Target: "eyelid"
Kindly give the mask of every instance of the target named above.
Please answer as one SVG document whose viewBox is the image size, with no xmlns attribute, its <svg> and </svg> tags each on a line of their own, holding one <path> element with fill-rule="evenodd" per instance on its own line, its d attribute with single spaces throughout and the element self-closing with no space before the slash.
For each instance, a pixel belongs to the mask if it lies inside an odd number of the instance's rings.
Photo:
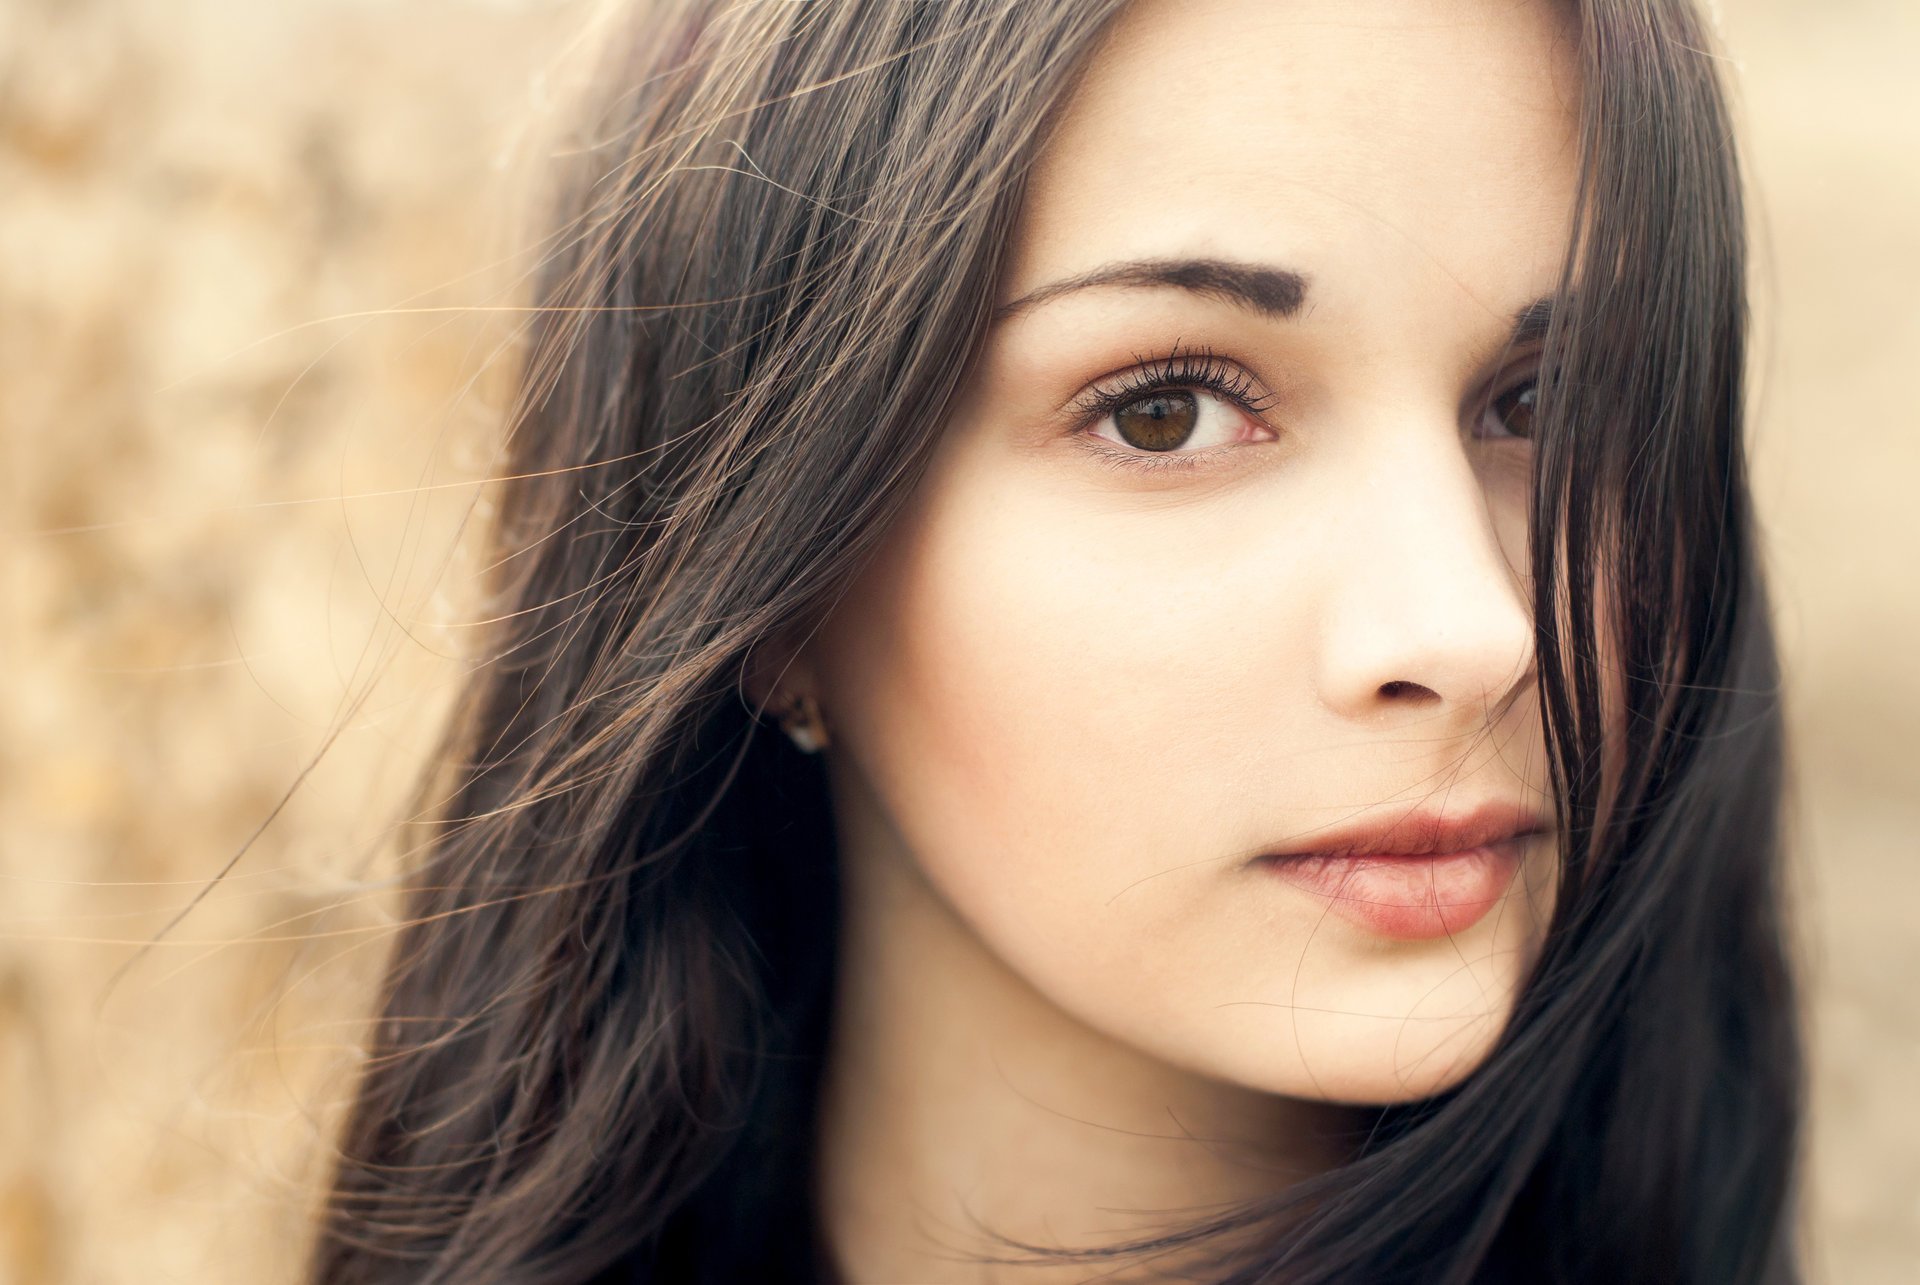
<svg viewBox="0 0 1920 1285">
<path fill-rule="evenodd" d="M 1200 467 L 1221 455 L 1238 450 L 1245 442 L 1209 448 L 1152 452 L 1130 447 L 1123 442 L 1094 432 L 1116 410 L 1157 392 L 1181 388 L 1211 399 L 1277 435 L 1279 431 L 1265 419 L 1265 413 L 1278 399 L 1244 363 L 1215 353 L 1210 347 L 1183 348 L 1177 340 L 1168 354 L 1154 358 L 1135 354 L 1137 365 L 1103 378 L 1113 381 L 1103 386 L 1097 383 L 1069 403 L 1070 437 L 1107 463 L 1147 470 Z"/>
<path fill-rule="evenodd" d="M 1486 385 L 1486 391 L 1479 401 L 1480 406 L 1485 406 L 1521 384 L 1538 377 L 1541 367 L 1544 350 L 1536 347 L 1503 364 L 1501 372 Z"/>
</svg>

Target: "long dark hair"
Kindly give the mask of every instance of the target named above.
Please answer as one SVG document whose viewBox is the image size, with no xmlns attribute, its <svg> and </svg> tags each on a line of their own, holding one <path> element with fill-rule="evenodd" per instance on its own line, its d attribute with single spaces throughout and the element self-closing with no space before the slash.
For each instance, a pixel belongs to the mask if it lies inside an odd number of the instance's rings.
<svg viewBox="0 0 1920 1285">
<path fill-rule="evenodd" d="M 424 839 L 309 1265 L 313 1283 L 829 1280 L 811 1190 L 814 1118 L 838 936 L 834 834 L 819 760 L 797 752 L 746 699 L 742 679 L 764 640 L 803 635 L 848 584 L 912 490 L 986 330 L 1027 167 L 1122 0 L 842 0 L 832 3 L 650 3 L 610 46 L 602 96 L 565 164 L 499 483 L 487 644 L 413 806 Z M 1095 1264 L 1147 1249 L 1218 1246 L 1216 1281 L 1794 1282 L 1802 1055 L 1781 904 L 1783 749 L 1779 673 L 1754 538 L 1742 441 L 1745 237 L 1739 175 L 1711 34 L 1682 0 L 1589 0 L 1573 22 L 1584 74 L 1578 199 L 1544 360 L 1532 533 L 1538 680 L 1563 838 L 1559 894 L 1544 948 L 1499 1043 L 1483 1065 L 1449 1093 L 1379 1111 L 1354 1162 L 1182 1232 L 1071 1256 Z"/>
</svg>

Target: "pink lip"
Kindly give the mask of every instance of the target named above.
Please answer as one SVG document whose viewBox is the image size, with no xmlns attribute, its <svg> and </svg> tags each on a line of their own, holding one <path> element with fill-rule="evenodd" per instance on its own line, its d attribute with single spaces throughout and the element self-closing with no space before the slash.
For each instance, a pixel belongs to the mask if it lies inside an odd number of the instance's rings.
<svg viewBox="0 0 1920 1285">
<path fill-rule="evenodd" d="M 1451 853 L 1266 856 L 1257 861 L 1287 883 L 1325 900 L 1329 912 L 1385 937 L 1408 940 L 1428 939 L 1461 932 L 1479 922 L 1505 896 L 1519 870 L 1525 835 Z"/>
</svg>

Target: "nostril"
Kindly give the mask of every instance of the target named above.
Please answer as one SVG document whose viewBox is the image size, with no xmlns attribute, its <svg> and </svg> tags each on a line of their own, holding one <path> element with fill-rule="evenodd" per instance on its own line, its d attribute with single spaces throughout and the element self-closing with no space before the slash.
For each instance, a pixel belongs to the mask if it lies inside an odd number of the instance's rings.
<svg viewBox="0 0 1920 1285">
<path fill-rule="evenodd" d="M 1395 698 L 1405 692 L 1434 694 L 1431 690 L 1417 683 L 1403 680 L 1392 680 L 1382 685 L 1380 689 L 1382 695 Z"/>
</svg>

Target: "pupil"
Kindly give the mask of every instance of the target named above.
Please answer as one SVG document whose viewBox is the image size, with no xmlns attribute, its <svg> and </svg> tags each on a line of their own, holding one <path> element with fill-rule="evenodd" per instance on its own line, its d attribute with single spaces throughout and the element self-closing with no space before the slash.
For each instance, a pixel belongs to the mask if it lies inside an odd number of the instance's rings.
<svg viewBox="0 0 1920 1285">
<path fill-rule="evenodd" d="M 1115 415 L 1117 425 L 1129 443 L 1141 449 L 1163 451 L 1176 447 L 1191 433 L 1197 418 L 1197 400 L 1191 392 L 1172 390 L 1142 398 L 1121 408 Z"/>
</svg>

